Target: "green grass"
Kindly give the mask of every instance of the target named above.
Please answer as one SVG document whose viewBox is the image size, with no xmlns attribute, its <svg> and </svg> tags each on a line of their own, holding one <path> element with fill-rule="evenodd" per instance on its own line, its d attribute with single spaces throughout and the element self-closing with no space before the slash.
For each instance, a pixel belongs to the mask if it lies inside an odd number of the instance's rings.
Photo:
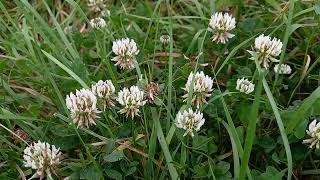
<svg viewBox="0 0 320 180">
<path fill-rule="evenodd" d="M 29 179 L 36 171 L 23 166 L 23 151 L 28 145 L 38 141 L 47 142 L 58 147 L 63 154 L 54 179 L 69 177 L 73 179 L 248 179 L 256 180 L 273 179 L 313 179 L 319 176 L 319 163 L 320 151 L 315 148 L 310 149 L 307 144 L 302 144 L 302 140 L 310 138 L 306 131 L 310 122 L 320 118 L 320 39 L 320 5 L 318 1 L 287 1 L 277 0 L 255 1 L 225 0 L 129 1 L 106 1 L 106 9 L 110 10 L 112 16 L 104 18 L 108 26 L 100 30 L 91 29 L 88 22 L 97 15 L 89 10 L 86 1 L 76 1 L 15 0 L 0 2 L 0 118 L 0 179 Z M 140 109 L 140 115 L 132 119 L 119 113 L 121 106 L 115 101 L 116 106 L 100 113 L 95 126 L 77 128 L 73 123 L 65 102 L 66 95 L 82 88 L 90 88 L 94 82 L 111 79 L 117 92 L 125 87 L 136 85 L 141 89 L 149 82 L 155 82 L 159 84 L 161 91 L 154 104 L 148 104 Z M 201 71 L 213 79 L 213 91 L 205 104 L 198 109 L 204 115 L 205 123 L 194 137 L 184 136 L 185 130 L 176 127 L 176 114 L 191 107 L 195 110 L 192 99 L 196 93 L 191 85 L 187 99 L 183 101 L 182 97 L 185 93 L 183 89 L 190 73 Z M 259 57 L 255 56 L 255 60 L 250 60 L 250 55 L 247 50 L 253 50 L 255 38 L 261 34 L 269 35 L 281 40 L 283 45 L 281 54 L 277 57 L 281 64 L 289 64 L 292 69 L 291 75 L 281 75 L 273 72 L 274 62 L 269 70 L 264 70 L 259 63 Z M 225 44 L 218 44 L 211 40 L 212 33 L 207 29 L 211 15 L 218 11 L 228 12 L 236 18 L 236 28 L 231 32 L 236 35 Z M 134 39 L 140 51 L 135 59 L 133 70 L 122 70 L 113 63 L 112 41 L 126 37 Z M 255 90 L 250 95 L 236 91 L 236 80 L 244 77 L 255 83 Z M 162 45 L 159 39 L 161 35 L 169 35 L 172 40 L 168 45 Z M 28 137 L 19 136 L 17 130 L 22 130 Z M 71 33 L 64 32 L 70 25 Z M 98 108 L 102 111 L 102 104 L 98 103 Z"/>
</svg>

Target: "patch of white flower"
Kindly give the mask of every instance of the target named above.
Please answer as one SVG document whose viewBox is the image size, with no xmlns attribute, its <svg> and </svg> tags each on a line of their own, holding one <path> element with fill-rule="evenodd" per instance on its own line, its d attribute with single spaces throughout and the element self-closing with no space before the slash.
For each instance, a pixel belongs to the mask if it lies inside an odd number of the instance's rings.
<svg viewBox="0 0 320 180">
<path fill-rule="evenodd" d="M 255 45 L 254 47 L 255 51 L 257 54 L 259 62 L 265 69 L 268 69 L 269 67 L 269 63 L 272 62 L 279 62 L 279 60 L 275 58 L 280 55 L 282 48 L 283 44 L 282 43 L 279 39 L 275 38 L 272 39 L 270 36 L 266 36 L 263 34 L 261 35 L 255 39 Z M 251 51 L 247 51 L 252 55 L 253 56 L 253 52 Z M 252 57 L 250 59 L 254 60 L 254 58 Z"/>
<path fill-rule="evenodd" d="M 87 6 L 88 5 L 90 11 L 95 12 L 100 12 L 104 11 L 104 10 L 106 7 L 105 1 L 103 0 L 88 0 Z"/>
<path fill-rule="evenodd" d="M 212 40 L 212 41 L 216 41 L 218 43 L 220 42 L 224 44 L 231 38 L 235 36 L 235 35 L 230 33 L 230 31 L 234 29 L 236 27 L 236 23 L 235 18 L 231 15 L 227 13 L 218 12 L 213 15 L 212 15 L 209 23 L 208 30 L 213 33 Z"/>
<path fill-rule="evenodd" d="M 160 38 L 160 42 L 164 45 L 168 45 L 170 42 L 170 36 L 168 35 L 161 35 Z"/>
<path fill-rule="evenodd" d="M 115 88 L 111 80 L 107 80 L 105 81 L 99 80 L 97 83 L 92 85 L 91 89 L 94 94 L 98 99 L 98 100 L 102 101 L 104 107 L 104 111 L 106 107 L 110 107 L 114 106 L 113 100 L 115 99 Z"/>
<path fill-rule="evenodd" d="M 132 86 L 128 89 L 129 88 L 125 88 L 118 93 L 117 102 L 118 100 L 119 104 L 123 106 L 121 110 L 119 112 L 122 114 L 126 114 L 127 118 L 130 115 L 132 119 L 133 119 L 135 115 L 139 116 L 140 108 L 146 104 L 146 102 L 144 99 L 144 92 L 140 90 L 137 86 Z"/>
<path fill-rule="evenodd" d="M 303 143 L 306 144 L 310 144 L 310 146 L 308 147 L 313 148 L 315 146 L 318 150 L 320 147 L 320 122 L 317 122 L 317 120 L 313 120 L 309 125 L 309 127 L 307 131 L 306 129 L 307 134 L 312 138 L 304 140 L 303 139 Z"/>
<path fill-rule="evenodd" d="M 187 101 L 188 96 L 192 83 L 193 77 L 194 77 L 193 86 L 193 90 L 192 103 L 198 107 L 202 104 L 207 103 L 206 98 L 211 96 L 211 92 L 213 91 L 213 79 L 207 75 L 206 76 L 202 70 L 201 72 L 197 72 L 194 76 L 194 73 L 192 71 L 189 76 L 186 84 L 184 88 L 182 89 L 186 91 L 186 94 L 182 96 L 184 99 L 184 101 Z"/>
<path fill-rule="evenodd" d="M 120 67 L 122 69 L 133 69 L 134 67 L 135 56 L 138 55 L 139 51 L 135 42 L 133 39 L 126 38 L 120 39 L 119 39 L 113 42 L 112 51 L 117 55 L 111 60 L 116 62 L 116 64 L 115 65 Z"/>
<path fill-rule="evenodd" d="M 190 107 L 188 110 L 182 111 L 184 112 L 179 111 L 176 117 L 176 121 L 175 123 L 177 127 L 186 130 L 186 131 L 183 136 L 185 136 L 189 134 L 193 137 L 194 136 L 194 132 L 196 132 L 200 130 L 201 126 L 203 126 L 205 122 L 205 118 L 204 120 L 203 115 L 201 112 L 197 111 L 194 112 Z"/>
<path fill-rule="evenodd" d="M 101 16 L 106 17 L 112 16 L 111 15 L 111 14 L 109 10 L 105 10 L 101 11 Z"/>
<path fill-rule="evenodd" d="M 74 124 L 77 124 L 77 126 L 83 126 L 96 125 L 95 121 L 99 112 L 96 106 L 97 102 L 96 96 L 95 96 L 93 92 L 87 89 L 82 89 L 80 90 L 76 90 L 76 94 L 70 93 L 70 95 L 67 95 L 66 100 L 66 104 L 67 108 L 71 111 L 71 117 L 73 121 Z"/>
<path fill-rule="evenodd" d="M 236 89 L 241 92 L 248 94 L 252 93 L 254 90 L 255 85 L 247 79 L 243 78 L 242 79 L 238 79 L 237 82 Z"/>
<path fill-rule="evenodd" d="M 279 67 L 279 64 L 276 64 L 274 68 L 274 72 L 278 73 L 279 74 L 291 74 L 292 70 L 290 66 L 286 64 L 281 64 Z"/>
<path fill-rule="evenodd" d="M 52 179 L 52 174 L 56 174 L 57 167 L 60 163 L 60 158 L 62 153 L 59 150 L 59 148 L 57 148 L 53 145 L 51 145 L 45 142 L 41 142 L 39 141 L 36 143 L 34 143 L 24 149 L 24 153 L 23 157 L 24 159 L 23 163 L 25 167 L 29 167 L 36 170 L 36 172 L 33 176 L 32 178 L 38 178 L 43 179 L 44 177 L 48 177 Z"/>
<path fill-rule="evenodd" d="M 101 29 L 105 27 L 106 25 L 106 23 L 104 19 L 99 17 L 95 18 L 90 20 L 90 26 L 95 29 Z"/>
</svg>

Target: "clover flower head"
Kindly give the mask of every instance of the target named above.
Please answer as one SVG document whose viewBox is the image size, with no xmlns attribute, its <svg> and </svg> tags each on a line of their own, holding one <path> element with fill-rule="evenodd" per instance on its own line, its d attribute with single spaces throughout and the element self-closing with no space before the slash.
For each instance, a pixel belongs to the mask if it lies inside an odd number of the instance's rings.
<svg viewBox="0 0 320 180">
<path fill-rule="evenodd" d="M 111 15 L 110 11 L 106 9 L 106 10 L 101 11 L 101 16 L 103 17 L 107 17 L 111 16 Z"/>
<path fill-rule="evenodd" d="M 214 14 L 210 18 L 208 30 L 213 33 L 212 40 L 212 41 L 216 41 L 218 43 L 220 42 L 224 44 L 231 38 L 235 36 L 235 35 L 230 33 L 230 31 L 234 29 L 236 27 L 236 23 L 235 18 L 231 15 L 227 13 L 218 12 Z"/>
<path fill-rule="evenodd" d="M 106 7 L 105 2 L 104 0 L 88 0 L 87 6 L 88 5 L 90 11 L 93 12 L 99 12 L 103 11 Z"/>
<path fill-rule="evenodd" d="M 274 68 L 274 72 L 280 74 L 291 74 L 292 70 L 290 66 L 286 64 L 281 64 L 279 67 L 279 64 L 276 64 Z"/>
<path fill-rule="evenodd" d="M 104 19 L 99 17 L 95 18 L 90 20 L 90 26 L 94 29 L 101 29 L 105 27 L 106 25 L 106 23 Z"/>
<path fill-rule="evenodd" d="M 134 67 L 134 58 L 139 52 L 139 51 L 135 42 L 133 39 L 125 38 L 114 41 L 113 44 L 112 49 L 116 56 L 111 60 L 116 62 L 116 64 L 115 65 L 120 67 L 122 69 L 133 69 Z"/>
<path fill-rule="evenodd" d="M 205 120 L 202 113 L 198 111 L 193 112 L 192 108 L 187 109 L 189 110 L 182 111 L 184 112 L 179 111 L 176 117 L 176 121 L 175 123 L 177 127 L 186 130 L 185 134 L 184 132 L 184 136 L 185 136 L 189 134 L 193 137 L 194 136 L 194 132 L 196 132 L 200 130 L 201 126 L 203 126 L 205 122 Z"/>
<path fill-rule="evenodd" d="M 34 143 L 24 149 L 24 153 L 23 157 L 24 159 L 23 163 L 25 167 L 29 167 L 36 170 L 36 172 L 33 176 L 32 178 L 38 178 L 42 179 L 45 177 L 51 177 L 52 174 L 56 174 L 57 167 L 60 163 L 60 158 L 62 153 L 59 150 L 59 148 L 57 148 L 53 145 L 51 145 L 45 142 L 41 142 L 39 141 L 36 143 Z"/>
<path fill-rule="evenodd" d="M 97 97 L 98 101 L 100 100 L 103 104 L 104 108 L 104 111 L 107 106 L 109 108 L 115 106 L 113 102 L 113 101 L 115 98 L 115 88 L 111 80 L 108 80 L 104 81 L 100 80 L 95 84 L 93 84 L 91 89 L 92 89 L 93 94 Z"/>
<path fill-rule="evenodd" d="M 161 35 L 160 38 L 160 42 L 164 45 L 168 45 L 169 44 L 171 39 L 169 35 Z"/>
<path fill-rule="evenodd" d="M 119 103 L 119 104 L 123 106 L 121 110 L 119 112 L 122 114 L 126 114 L 127 118 L 130 115 L 132 119 L 133 119 L 135 115 L 139 116 L 140 109 L 139 108 L 145 105 L 146 101 L 144 99 L 144 92 L 140 90 L 137 86 L 132 86 L 128 89 L 129 88 L 123 88 L 118 94 L 117 100 Z"/>
<path fill-rule="evenodd" d="M 279 62 L 279 60 L 274 57 L 276 57 L 280 55 L 282 48 L 283 44 L 282 43 L 279 39 L 275 38 L 271 39 L 271 37 L 270 36 L 266 36 L 263 34 L 261 35 L 255 39 L 255 43 L 254 50 L 257 54 L 259 62 L 265 69 L 268 69 L 269 67 L 269 63 L 272 62 Z M 253 51 L 247 51 L 252 55 L 253 56 Z M 252 56 L 251 58 L 250 59 L 254 60 Z"/>
<path fill-rule="evenodd" d="M 184 99 L 184 101 L 187 101 L 188 96 L 192 83 L 193 78 L 194 76 L 193 86 L 192 103 L 198 107 L 202 104 L 207 103 L 206 98 L 211 96 L 211 92 L 213 91 L 213 79 L 207 75 L 205 75 L 203 71 L 199 72 L 196 72 L 195 76 L 192 71 L 189 76 L 186 84 L 183 90 L 185 90 L 186 94 L 182 96 Z"/>
<path fill-rule="evenodd" d="M 241 92 L 248 94 L 249 94 L 254 91 L 254 89 L 255 85 L 247 79 L 243 78 L 242 79 L 238 79 L 237 82 L 237 84 L 236 89 Z"/>
<path fill-rule="evenodd" d="M 78 127 L 84 125 L 88 127 L 90 125 L 96 125 L 95 121 L 98 116 L 96 115 L 101 111 L 98 111 L 96 105 L 97 101 L 96 97 L 93 92 L 87 89 L 76 90 L 76 94 L 70 93 L 70 95 L 67 95 L 66 100 L 66 104 L 67 108 L 71 111 L 71 117 L 75 125 L 76 123 Z"/>
<path fill-rule="evenodd" d="M 19 128 L 20 129 L 18 129 L 14 132 L 16 136 L 13 135 L 12 138 L 15 144 L 17 144 L 22 140 L 26 140 L 28 137 L 29 136 L 28 133 L 23 130 Z"/>
<path fill-rule="evenodd" d="M 311 138 L 304 140 L 303 141 L 304 144 L 310 144 L 310 146 L 308 147 L 313 148 L 315 146 L 318 150 L 320 147 L 320 122 L 317 122 L 317 120 L 313 120 L 309 125 L 308 130 L 306 130 L 307 133 Z"/>
<path fill-rule="evenodd" d="M 158 84 L 153 82 L 150 82 L 144 89 L 144 98 L 148 104 L 153 104 L 155 101 L 155 97 L 157 97 L 160 93 L 160 88 Z"/>
</svg>

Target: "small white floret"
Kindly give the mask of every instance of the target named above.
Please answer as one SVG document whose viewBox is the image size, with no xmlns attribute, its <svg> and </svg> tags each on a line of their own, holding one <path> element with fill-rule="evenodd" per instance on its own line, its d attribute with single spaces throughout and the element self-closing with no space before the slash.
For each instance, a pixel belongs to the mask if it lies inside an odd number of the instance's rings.
<svg viewBox="0 0 320 180">
<path fill-rule="evenodd" d="M 133 120 L 134 116 L 139 116 L 140 109 L 138 109 L 146 104 L 146 102 L 144 99 L 144 92 L 140 90 L 137 86 L 131 86 L 129 89 L 127 88 L 122 89 L 118 94 L 117 100 L 122 107 L 122 108 L 119 112 L 122 114 L 126 114 L 127 118 L 130 115 Z"/>
<path fill-rule="evenodd" d="M 213 91 L 213 79 L 207 75 L 205 75 L 203 71 L 199 72 L 198 72 L 194 75 L 192 71 L 189 76 L 186 84 L 184 88 L 183 89 L 185 90 L 186 94 L 182 96 L 184 99 L 184 101 L 187 101 L 188 95 L 190 92 L 193 78 L 194 76 L 193 86 L 192 103 L 198 107 L 203 104 L 207 102 L 206 99 L 207 98 L 211 96 L 211 92 Z"/>
<path fill-rule="evenodd" d="M 281 64 L 279 67 L 279 64 L 276 64 L 274 68 L 274 72 L 278 73 L 279 74 L 291 74 L 292 70 L 290 66 L 286 64 Z"/>
<path fill-rule="evenodd" d="M 116 56 L 111 60 L 116 62 L 116 64 L 115 65 L 120 67 L 122 69 L 133 69 L 134 67 L 135 56 L 138 55 L 139 51 L 135 42 L 133 39 L 126 38 L 124 39 L 120 39 L 113 42 L 113 44 L 112 49 Z"/>
<path fill-rule="evenodd" d="M 252 93 L 254 90 L 255 85 L 248 80 L 249 79 L 241 78 L 243 79 L 239 79 L 238 78 L 237 83 L 236 89 L 241 92 L 248 94 Z"/>
<path fill-rule="evenodd" d="M 99 112 L 97 109 L 97 104 L 96 106 L 97 101 L 96 97 L 93 93 L 93 92 L 87 89 L 82 89 L 80 90 L 76 90 L 76 94 L 70 93 L 70 95 L 67 95 L 66 100 L 66 104 L 67 108 L 71 111 L 71 117 L 73 121 L 73 123 L 77 125 L 78 126 L 83 126 L 96 125 L 95 121 Z"/>
<path fill-rule="evenodd" d="M 33 176 L 32 178 L 38 178 L 42 179 L 45 177 L 52 178 L 52 174 L 56 174 L 57 167 L 60 163 L 60 158 L 62 153 L 59 150 L 59 148 L 57 148 L 53 145 L 51 145 L 45 142 L 41 142 L 39 141 L 36 143 L 34 143 L 24 149 L 24 153 L 23 157 L 24 159 L 23 163 L 25 167 L 29 167 L 36 170 L 36 172 Z"/>
<path fill-rule="evenodd" d="M 212 40 L 212 41 L 216 41 L 218 43 L 220 42 L 224 44 L 231 38 L 235 36 L 235 35 L 230 33 L 230 31 L 234 29 L 236 27 L 236 23 L 235 18 L 227 13 L 218 12 L 211 16 L 211 18 L 209 24 L 208 30 L 212 32 L 213 33 Z"/>
<path fill-rule="evenodd" d="M 94 29 L 101 29 L 105 27 L 106 25 L 106 23 L 104 19 L 99 17 L 95 18 L 90 20 L 90 26 Z"/>
<path fill-rule="evenodd" d="M 204 120 L 203 115 L 201 112 L 197 111 L 194 112 L 190 107 L 188 110 L 182 111 L 184 112 L 179 111 L 176 117 L 176 121 L 175 123 L 177 127 L 186 130 L 185 134 L 184 132 L 184 136 L 185 136 L 189 134 L 193 137 L 194 136 L 194 132 L 196 132 L 200 130 L 201 126 L 203 126 L 205 122 L 205 118 Z"/>
</svg>

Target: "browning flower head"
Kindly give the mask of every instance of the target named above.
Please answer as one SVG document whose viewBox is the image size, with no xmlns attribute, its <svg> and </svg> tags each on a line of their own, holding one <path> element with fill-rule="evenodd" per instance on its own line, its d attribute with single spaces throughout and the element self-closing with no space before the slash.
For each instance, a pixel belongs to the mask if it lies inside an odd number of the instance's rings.
<svg viewBox="0 0 320 180">
<path fill-rule="evenodd" d="M 198 107 L 203 104 L 207 102 L 206 99 L 206 98 L 211 96 L 211 94 L 210 94 L 213 90 L 212 85 L 213 87 L 213 79 L 207 75 L 206 76 L 202 70 L 201 72 L 196 72 L 195 76 L 192 71 L 189 76 L 186 84 L 184 89 L 186 92 L 186 94 L 182 96 L 184 99 L 184 101 L 187 101 L 188 95 L 192 84 L 193 76 L 194 76 L 193 86 L 193 92 L 192 99 L 192 103 Z"/>
<path fill-rule="evenodd" d="M 15 132 L 15 133 L 18 137 L 15 136 L 12 136 L 12 140 L 13 139 L 15 144 L 18 144 L 21 140 L 18 138 L 19 136 L 22 140 L 26 140 L 28 137 L 29 136 L 28 133 L 27 133 L 21 129 L 17 129 Z"/>
<path fill-rule="evenodd" d="M 208 30 L 213 33 L 212 40 L 212 41 L 216 41 L 218 43 L 220 42 L 224 44 L 231 38 L 235 36 L 234 34 L 228 33 L 236 27 L 236 23 L 235 18 L 227 13 L 218 12 L 211 16 L 211 18 L 209 24 Z"/>
<path fill-rule="evenodd" d="M 155 101 L 155 97 L 159 95 L 160 95 L 160 88 L 158 84 L 153 82 L 150 82 L 144 89 L 144 98 L 148 104 L 153 104 Z"/>
<path fill-rule="evenodd" d="M 103 0 L 88 0 L 88 3 L 87 4 L 89 8 L 89 11 L 97 13 L 97 12 L 101 12 L 104 11 L 105 7 L 106 9 L 105 1 Z"/>
<path fill-rule="evenodd" d="M 29 167 L 38 171 L 33 175 L 33 179 L 38 177 L 41 179 L 45 177 L 51 177 L 52 174 L 56 174 L 55 172 L 57 168 L 57 167 L 60 163 L 61 152 L 53 145 L 51 145 L 45 142 L 41 142 L 39 141 L 36 143 L 34 143 L 30 146 L 25 148 L 24 150 L 24 154 L 23 156 L 24 160 L 23 162 L 25 167 Z"/>
<path fill-rule="evenodd" d="M 96 96 L 90 90 L 86 89 L 80 89 L 82 90 L 77 90 L 75 96 L 71 91 L 70 95 L 67 95 L 66 99 L 66 103 L 67 107 L 71 112 L 71 117 L 75 125 L 76 123 L 78 127 L 81 126 L 88 126 L 93 124 L 94 125 L 96 124 L 95 121 L 98 116 L 96 115 L 100 112 L 97 109 L 96 105 L 97 101 Z"/>
<path fill-rule="evenodd" d="M 139 53 L 139 51 L 135 42 L 133 39 L 126 38 L 124 39 L 120 39 L 113 42 L 112 51 L 117 55 L 111 60 L 116 62 L 116 64 L 114 65 L 118 66 L 119 65 L 121 69 L 133 69 L 134 67 L 135 56 Z"/>
</svg>

